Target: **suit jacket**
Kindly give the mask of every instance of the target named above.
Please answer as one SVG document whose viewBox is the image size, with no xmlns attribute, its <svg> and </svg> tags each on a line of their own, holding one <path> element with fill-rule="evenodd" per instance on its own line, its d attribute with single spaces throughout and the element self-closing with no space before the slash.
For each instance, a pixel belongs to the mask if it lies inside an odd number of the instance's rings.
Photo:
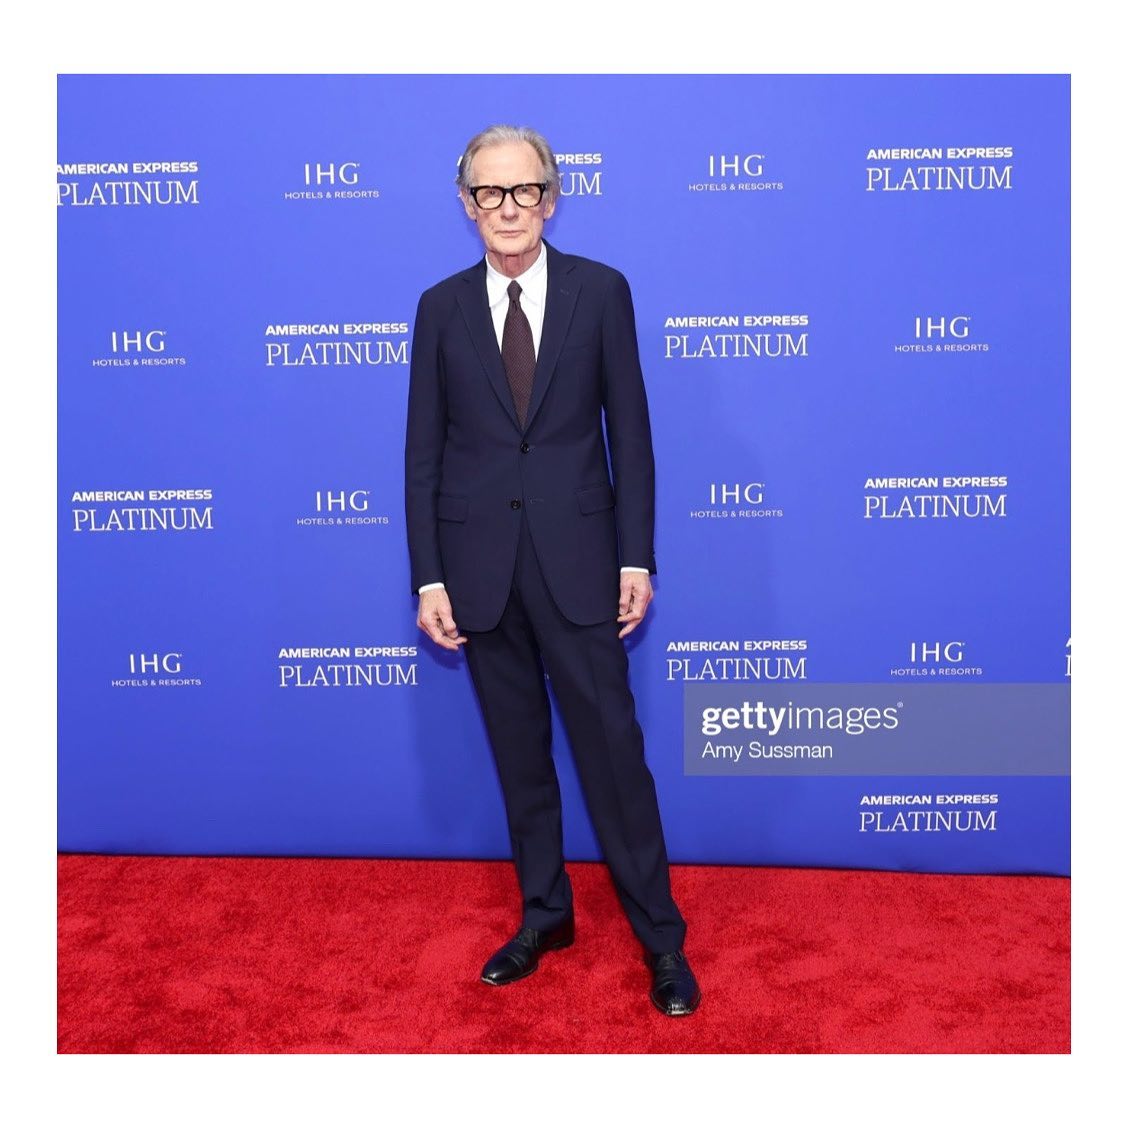
<svg viewBox="0 0 1128 1128">
<path fill-rule="evenodd" d="M 506 604 L 514 571 L 522 509 L 549 589 L 563 615 L 577 624 L 594 624 L 618 616 L 620 563 L 656 570 L 653 547 L 654 513 L 654 462 L 647 400 L 639 359 L 632 297 L 624 275 L 601 263 L 560 252 L 546 243 L 548 276 L 544 321 L 525 428 L 519 425 L 488 305 L 484 260 L 425 291 L 419 301 L 413 335 L 405 449 L 405 504 L 412 591 L 429 582 L 444 581 L 458 628 L 478 632 L 496 627 Z"/>
</svg>

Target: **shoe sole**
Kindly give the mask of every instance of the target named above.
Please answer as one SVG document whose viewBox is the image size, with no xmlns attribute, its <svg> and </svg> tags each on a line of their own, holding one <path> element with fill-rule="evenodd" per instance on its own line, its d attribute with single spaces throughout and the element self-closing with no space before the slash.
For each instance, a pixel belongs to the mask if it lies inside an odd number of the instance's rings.
<svg viewBox="0 0 1128 1128">
<path fill-rule="evenodd" d="M 538 962 L 522 974 L 500 981 L 492 980 L 482 976 L 479 981 L 495 987 L 504 987 L 520 981 L 532 974 L 539 968 L 539 957 Z M 569 940 L 552 944 L 542 949 L 542 953 L 551 951 L 560 950 L 570 947 L 574 942 L 574 938 Z"/>
</svg>

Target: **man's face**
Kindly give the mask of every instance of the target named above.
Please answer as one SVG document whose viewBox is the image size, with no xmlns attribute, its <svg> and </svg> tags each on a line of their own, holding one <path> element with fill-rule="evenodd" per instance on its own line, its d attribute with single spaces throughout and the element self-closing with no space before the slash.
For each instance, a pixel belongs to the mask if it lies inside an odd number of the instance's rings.
<svg viewBox="0 0 1128 1128">
<path fill-rule="evenodd" d="M 538 205 L 526 208 L 517 205 L 511 194 L 506 194 L 500 207 L 491 211 L 478 208 L 469 194 L 462 195 L 467 214 L 476 224 L 487 250 L 496 256 L 530 255 L 530 260 L 535 257 L 545 221 L 554 213 L 555 200 L 547 190 Z M 508 187 L 518 184 L 543 182 L 544 173 L 536 151 L 526 142 L 500 144 L 480 149 L 474 157 L 471 168 L 471 186 L 492 185 Z"/>
</svg>

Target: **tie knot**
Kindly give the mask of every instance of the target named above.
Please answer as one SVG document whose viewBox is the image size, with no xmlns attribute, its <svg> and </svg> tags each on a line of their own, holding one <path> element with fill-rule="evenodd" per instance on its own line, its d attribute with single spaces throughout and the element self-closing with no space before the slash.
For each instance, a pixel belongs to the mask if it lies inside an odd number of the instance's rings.
<svg viewBox="0 0 1128 1128">
<path fill-rule="evenodd" d="M 521 294 L 522 289 L 518 282 L 514 280 L 508 285 L 507 292 L 511 301 L 516 302 Z"/>
</svg>

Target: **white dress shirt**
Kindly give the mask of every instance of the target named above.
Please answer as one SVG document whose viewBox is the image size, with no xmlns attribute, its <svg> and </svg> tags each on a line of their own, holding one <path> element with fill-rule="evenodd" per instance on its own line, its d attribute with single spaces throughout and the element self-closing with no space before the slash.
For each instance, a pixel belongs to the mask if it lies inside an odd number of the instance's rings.
<svg viewBox="0 0 1128 1128">
<path fill-rule="evenodd" d="M 522 290 L 517 301 L 529 322 L 532 333 L 535 356 L 539 354 L 547 295 L 547 252 L 542 240 L 538 257 L 528 269 L 513 280 L 494 268 L 487 255 L 485 260 L 487 297 L 499 349 L 502 348 L 504 325 L 509 306 L 508 287 L 512 281 L 517 281 Z M 419 595 L 428 590 L 446 587 L 441 581 L 420 586 Z M 648 574 L 650 569 L 624 565 L 620 572 L 640 572 Z"/>
<path fill-rule="evenodd" d="M 529 322 L 532 333 L 535 355 L 539 355 L 539 348 L 542 332 L 547 292 L 547 250 L 542 240 L 538 259 L 524 272 L 513 280 L 496 270 L 486 257 L 486 276 L 487 296 L 499 349 L 502 348 L 504 325 L 509 306 L 508 287 L 515 280 L 521 287 L 519 303 Z"/>
</svg>

